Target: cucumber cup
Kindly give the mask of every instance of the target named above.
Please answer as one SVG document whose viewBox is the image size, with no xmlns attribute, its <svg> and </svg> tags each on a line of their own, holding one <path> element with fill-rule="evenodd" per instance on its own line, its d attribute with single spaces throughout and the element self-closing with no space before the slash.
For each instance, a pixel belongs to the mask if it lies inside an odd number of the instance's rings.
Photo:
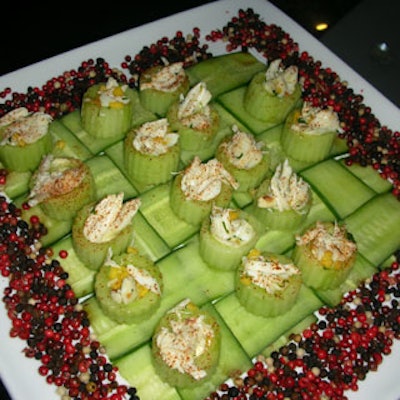
<svg viewBox="0 0 400 400">
<path fill-rule="evenodd" d="M 188 167 L 173 177 L 170 188 L 170 206 L 173 212 L 181 219 L 192 225 L 199 226 L 205 218 L 209 215 L 214 204 L 223 207 L 228 206 L 231 200 L 234 191 L 238 186 L 236 180 L 226 171 L 221 163 L 217 159 L 212 159 L 207 162 L 202 163 L 200 159 L 196 156 Z"/>
<path fill-rule="evenodd" d="M 51 155 L 46 155 L 37 169 L 33 174 L 30 181 L 30 192 L 28 200 L 28 204 L 32 206 L 39 204 L 46 215 L 57 220 L 72 220 L 81 208 L 95 199 L 96 191 L 94 178 L 90 169 L 84 162 L 79 159 L 68 157 L 54 157 Z"/>
<path fill-rule="evenodd" d="M 249 252 L 244 258 L 237 270 L 236 277 L 236 294 L 241 305 L 253 314 L 264 317 L 272 317 L 283 314 L 289 310 L 296 302 L 302 283 L 302 277 L 300 271 L 290 258 L 282 255 L 264 252 L 254 249 Z"/>
<path fill-rule="evenodd" d="M 302 272 L 303 280 L 306 285 L 318 290 L 333 289 L 343 283 L 349 274 L 355 262 L 357 255 L 357 248 L 356 244 L 351 236 L 347 231 L 345 226 L 335 222 L 327 222 L 317 221 L 314 225 L 301 235 L 296 236 L 296 244 L 291 257 Z"/>
<path fill-rule="evenodd" d="M 123 204 L 123 194 L 118 195 L 110 195 L 105 197 L 96 203 L 94 202 L 82 207 L 78 212 L 74 220 L 72 227 L 72 242 L 74 250 L 79 258 L 89 269 L 98 270 L 105 260 L 110 250 L 114 255 L 118 255 L 124 252 L 132 244 L 133 238 L 133 225 L 132 221 L 140 205 L 139 199 L 133 199 Z"/>
<path fill-rule="evenodd" d="M 221 337 L 219 323 L 207 312 L 200 309 L 189 299 L 185 299 L 163 316 L 155 330 L 152 341 L 152 358 L 157 372 L 161 379 L 173 386 L 180 388 L 192 387 L 202 384 L 212 376 L 217 366 L 220 353 Z"/>
<path fill-rule="evenodd" d="M 124 163 L 128 176 L 134 180 L 146 186 L 164 183 L 172 179 L 174 173 L 178 172 L 180 159 L 180 149 L 179 136 L 175 133 L 170 132 L 167 119 L 162 119 L 145 123 L 140 128 L 129 131 L 124 141 Z"/>
<path fill-rule="evenodd" d="M 163 287 L 162 275 L 158 267 L 148 258 L 136 252 L 127 252 L 106 260 L 99 270 L 95 278 L 95 289 L 96 297 L 104 313 L 110 318 L 120 324 L 125 324 L 136 323 L 151 317 L 160 304 L 162 295 Z"/>
<path fill-rule="evenodd" d="M 329 154 L 333 143 L 339 129 L 339 120 L 336 113 L 329 109 L 323 109 L 315 108 L 305 102 L 301 109 L 297 108 L 293 110 L 288 116 L 284 124 L 281 135 L 281 143 L 283 151 L 287 156 L 299 161 L 308 162 L 317 162 L 326 158 Z"/>
<path fill-rule="evenodd" d="M 253 203 L 249 206 L 248 211 L 257 217 L 264 225 L 268 229 L 274 229 L 288 231 L 295 231 L 306 218 L 310 210 L 312 203 L 312 195 L 310 186 L 293 171 L 287 159 L 284 162 L 278 165 L 272 177 L 264 180 L 255 192 Z"/>
<path fill-rule="evenodd" d="M 281 60 L 277 59 L 271 63 L 266 72 L 260 72 L 255 75 L 250 82 L 246 90 L 243 101 L 245 110 L 256 119 L 275 125 L 282 123 L 301 97 L 301 88 L 297 80 L 298 76 L 297 67 L 291 66 L 285 69 L 281 65 Z"/>
<path fill-rule="evenodd" d="M 172 130 L 177 132 L 180 137 L 180 142 L 182 150 L 193 151 L 199 151 L 205 149 L 211 145 L 216 136 L 220 126 L 220 117 L 217 109 L 210 103 L 212 95 L 207 89 L 204 83 L 200 82 L 189 91 L 186 96 L 173 103 L 168 110 L 166 116 Z"/>
<path fill-rule="evenodd" d="M 83 129 L 95 138 L 114 138 L 117 140 L 123 137 L 131 126 L 133 113 L 132 100 L 132 89 L 125 84 L 120 84 L 113 78 L 109 78 L 107 82 L 96 84 L 88 88 L 83 97 L 81 111 L 81 121 Z"/>
<path fill-rule="evenodd" d="M 243 132 L 237 129 L 238 128 L 233 126 L 234 134 L 228 136 L 221 141 L 216 151 L 215 156 L 239 183 L 238 191 L 245 192 L 257 187 L 270 172 L 270 158 L 269 151 L 263 148 L 263 142 L 256 142 L 253 135 L 248 133 Z"/>
<path fill-rule="evenodd" d="M 202 258 L 210 267 L 222 270 L 233 270 L 240 264 L 242 257 L 248 253 L 255 245 L 260 236 L 263 231 L 263 228 L 256 218 L 240 209 L 226 208 L 219 207 L 214 205 L 211 213 L 208 218 L 204 218 L 199 235 L 199 252 Z"/>
<path fill-rule="evenodd" d="M 10 112 L 0 119 L 0 160 L 6 169 L 12 171 L 21 172 L 34 171 L 39 165 L 43 157 L 52 151 L 53 141 L 52 136 L 49 130 L 49 125 L 52 120 L 51 116 L 42 112 L 30 113 L 26 108 L 22 107 Z"/>
<path fill-rule="evenodd" d="M 139 86 L 139 95 L 141 104 L 150 111 L 161 117 L 165 116 L 169 108 L 174 102 L 179 101 L 180 96 L 186 94 L 189 90 L 190 86 L 190 82 L 181 62 L 174 63 L 164 66 L 154 66 L 145 71 L 140 75 Z"/>
</svg>

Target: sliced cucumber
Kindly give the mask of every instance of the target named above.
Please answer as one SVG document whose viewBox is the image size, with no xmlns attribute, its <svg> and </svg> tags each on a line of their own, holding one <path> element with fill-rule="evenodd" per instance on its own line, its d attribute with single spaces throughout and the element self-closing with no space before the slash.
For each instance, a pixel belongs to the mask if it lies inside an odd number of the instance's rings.
<svg viewBox="0 0 400 400">
<path fill-rule="evenodd" d="M 304 170 L 299 173 L 313 188 L 321 197 L 339 218 L 344 218 L 374 196 L 375 192 L 352 174 L 337 161 L 332 158 L 314 165 Z"/>
<path fill-rule="evenodd" d="M 25 194 L 29 191 L 29 183 L 32 175 L 31 171 L 23 172 L 9 171 L 6 178 L 6 183 L 3 189 L 7 196 L 11 198 L 11 199 L 15 199 Z"/>
<path fill-rule="evenodd" d="M 93 156 L 86 146 L 64 125 L 58 120 L 54 120 L 49 126 L 49 130 L 52 134 L 54 143 L 53 148 L 51 152 L 57 157 L 72 157 L 80 159 L 84 161 Z"/>
<path fill-rule="evenodd" d="M 358 251 L 368 260 L 375 265 L 379 265 L 389 257 L 394 252 L 399 249 L 400 227 L 400 202 L 390 192 L 375 196 L 366 203 L 344 219 L 345 224 L 357 243 Z"/>
<path fill-rule="evenodd" d="M 217 310 L 240 343 L 251 358 L 257 355 L 266 347 L 272 343 L 307 316 L 317 310 L 323 304 L 319 298 L 314 294 L 312 290 L 302 285 L 297 302 L 290 310 L 283 314 L 276 317 L 272 317 L 268 318 L 254 315 L 246 310 L 240 303 L 235 293 L 230 294 L 217 302 L 215 305 Z"/>
<path fill-rule="evenodd" d="M 187 69 L 187 73 L 189 77 L 191 85 L 192 86 L 201 81 L 205 82 L 207 86 L 214 98 L 221 94 L 246 83 L 250 81 L 254 74 L 265 69 L 265 65 L 255 57 L 249 53 L 243 52 L 237 52 L 211 58 L 200 63 L 195 64 Z"/>
</svg>

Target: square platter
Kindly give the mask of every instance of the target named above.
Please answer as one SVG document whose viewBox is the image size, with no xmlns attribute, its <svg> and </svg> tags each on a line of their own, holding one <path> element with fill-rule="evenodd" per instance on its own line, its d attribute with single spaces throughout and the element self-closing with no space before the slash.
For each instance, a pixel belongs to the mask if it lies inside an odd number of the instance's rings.
<svg viewBox="0 0 400 400">
<path fill-rule="evenodd" d="M 214 30 L 221 29 L 242 9 L 252 8 L 268 24 L 275 24 L 283 28 L 299 45 L 300 51 L 306 51 L 314 58 L 321 61 L 324 68 L 329 67 L 344 80 L 348 81 L 349 86 L 364 97 L 364 103 L 369 106 L 380 121 L 390 129 L 395 130 L 400 120 L 400 112 L 397 107 L 322 44 L 277 8 L 265 0 L 221 0 L 171 16 L 81 47 L 0 77 L 0 89 L 9 87 L 15 92 L 25 92 L 29 86 L 41 86 L 49 79 L 60 75 L 65 71 L 77 68 L 84 59 L 103 57 L 111 66 L 119 67 L 125 56 L 136 54 L 145 46 L 155 42 L 164 36 L 172 38 L 179 29 L 184 35 L 191 33 L 194 27 L 198 27 L 201 33 L 200 42 L 206 43 L 204 36 Z M 52 385 L 46 384 L 45 379 L 38 374 L 38 361 L 26 358 L 22 352 L 23 344 L 21 340 L 9 338 L 10 321 L 2 304 L 0 308 L 0 374 L 13 400 L 24 400 L 28 398 L 46 400 L 52 400 L 59 397 Z M 400 344 L 395 342 L 391 356 L 387 356 L 377 372 L 370 372 L 365 381 L 359 382 L 359 391 L 346 393 L 347 399 L 360 400 L 372 400 L 378 398 L 382 400 L 395 400 L 399 398 L 400 390 L 398 363 L 400 356 Z M 226 50 L 226 43 L 215 43 L 207 42 L 213 55 L 225 54 Z M 0 289 L 2 294 L 7 282 L 5 278 L 0 277 Z"/>
</svg>

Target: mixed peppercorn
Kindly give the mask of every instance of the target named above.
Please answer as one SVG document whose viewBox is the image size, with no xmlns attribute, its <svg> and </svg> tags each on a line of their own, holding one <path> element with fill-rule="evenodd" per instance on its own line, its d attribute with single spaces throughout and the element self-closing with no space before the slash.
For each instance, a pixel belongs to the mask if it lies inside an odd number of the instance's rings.
<svg viewBox="0 0 400 400">
<path fill-rule="evenodd" d="M 25 355 L 40 361 L 39 372 L 49 384 L 56 385 L 60 394 L 77 399 L 139 399 L 136 389 L 118 383 L 117 369 L 109 362 L 102 346 L 91 334 L 89 320 L 69 284 L 67 275 L 58 261 L 52 259 L 52 249 L 40 247 L 40 239 L 47 231 L 37 216 L 23 222 L 20 210 L 5 198 L 0 197 L 0 274 L 10 281 L 3 298 L 11 324 L 10 336 L 26 340 Z M 333 399 L 346 399 L 345 390 L 357 390 L 357 382 L 364 379 L 368 371 L 377 369 L 384 356 L 390 353 L 392 344 L 400 335 L 400 317 L 399 306 L 400 288 L 399 259 L 398 254 L 390 269 L 379 272 L 357 289 L 347 294 L 336 308 L 323 307 L 319 312 L 318 322 L 312 325 L 301 334 L 292 335 L 289 342 L 264 360 L 260 358 L 246 374 L 234 378 L 233 384 L 224 383 L 207 399 L 318 399 L 326 397 Z M 332 106 L 340 117 L 342 130 L 340 137 L 346 140 L 349 147 L 348 164 L 357 163 L 377 169 L 384 179 L 393 181 L 393 194 L 400 199 L 400 133 L 381 125 L 368 106 L 363 103 L 363 97 L 355 92 L 335 73 L 305 52 L 300 52 L 298 44 L 278 26 L 266 24 L 252 9 L 242 10 L 221 30 L 214 30 L 204 38 L 208 41 L 225 41 L 227 51 L 255 49 L 269 61 L 281 58 L 285 65 L 298 65 L 303 91 L 303 98 L 316 106 Z M 49 80 L 42 88 L 30 87 L 26 93 L 13 93 L 9 87 L 1 92 L 0 117 L 15 108 L 25 106 L 31 111 L 45 111 L 56 119 L 80 107 L 82 95 L 93 84 L 105 81 L 111 76 L 136 88 L 140 73 L 150 66 L 162 64 L 164 58 L 170 62 L 183 61 L 186 67 L 211 57 L 207 45 L 200 43 L 200 31 L 196 28 L 186 37 L 179 31 L 173 39 L 163 38 L 133 56 L 127 55 L 121 64 L 122 71 L 114 69 L 102 58 L 84 61 L 77 70 L 67 71 L 60 76 Z M 7 178 L 7 170 L 0 170 L 0 185 L 5 185 Z"/>
</svg>

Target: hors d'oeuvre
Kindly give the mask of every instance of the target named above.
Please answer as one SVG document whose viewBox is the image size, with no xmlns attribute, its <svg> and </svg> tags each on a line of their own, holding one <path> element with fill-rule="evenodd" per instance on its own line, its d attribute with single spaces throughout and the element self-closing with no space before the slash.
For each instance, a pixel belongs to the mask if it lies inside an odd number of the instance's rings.
<svg viewBox="0 0 400 400">
<path fill-rule="evenodd" d="M 312 204 L 312 192 L 309 184 L 296 174 L 291 167 L 287 159 L 277 166 L 272 177 L 265 179 L 257 189 L 255 195 L 253 202 L 248 210 L 258 217 L 267 229 L 289 230 L 294 231 L 304 221 L 308 214 Z"/>
<path fill-rule="evenodd" d="M 302 275 L 300 270 L 292 260 L 284 255 L 268 253 L 253 249 L 245 256 L 237 270 L 236 281 L 236 294 L 242 306 L 252 313 L 264 317 L 273 317 L 287 312 L 296 302 L 302 283 Z"/>
<path fill-rule="evenodd" d="M 70 157 L 55 157 L 50 154 L 44 157 L 39 166 L 32 175 L 30 182 L 30 191 L 28 199 L 28 205 L 33 206 L 39 204 L 43 211 L 51 218 L 62 220 L 68 220 L 73 219 L 78 211 L 85 205 L 95 200 L 96 188 L 94 178 L 90 169 L 84 162 L 79 159 Z"/>
<path fill-rule="evenodd" d="M 107 82 L 95 84 L 87 89 L 83 96 L 81 111 L 81 122 L 83 129 L 95 138 L 110 138 L 121 139 L 131 126 L 133 110 L 130 95 L 131 90 L 127 84 L 120 84 L 114 77 L 109 77 Z"/>
<path fill-rule="evenodd" d="M 329 154 L 334 140 L 340 128 L 340 122 L 337 113 L 330 108 L 324 108 L 314 107 L 308 102 L 304 102 L 300 109 L 294 109 L 288 116 L 283 127 L 281 135 L 281 142 L 282 148 L 286 155 L 298 161 L 311 162 L 317 162 L 326 158 Z"/>
<path fill-rule="evenodd" d="M 265 72 L 259 72 L 253 77 L 248 86 L 243 100 L 245 110 L 255 118 L 262 121 L 275 125 L 282 123 L 301 97 L 301 88 L 298 79 L 298 70 L 297 66 L 292 65 L 285 68 L 282 64 L 282 59 L 277 59 L 272 61 Z"/>
<path fill-rule="evenodd" d="M 112 256 L 111 252 L 97 273 L 95 279 L 95 289 L 96 297 L 104 313 L 111 319 L 121 324 L 125 324 L 136 323 L 150 318 L 160 305 L 163 289 L 163 283 L 161 271 L 149 258 L 138 253 L 132 250 L 116 256 Z"/>
<path fill-rule="evenodd" d="M 208 147 L 214 140 L 219 129 L 220 123 L 220 119 L 219 114 L 215 107 L 210 103 L 212 99 L 212 95 L 204 82 L 200 82 L 190 89 L 186 96 L 182 95 L 179 100 L 173 103 L 169 108 L 166 116 L 168 120 L 172 130 L 177 132 L 180 136 L 180 141 L 182 150 L 193 151 L 199 151 Z"/>
<path fill-rule="evenodd" d="M 241 131 L 237 126 L 232 126 L 233 134 L 228 136 L 221 141 L 216 151 L 215 156 L 234 177 L 239 183 L 238 191 L 244 192 L 254 188 L 260 184 L 270 171 L 270 158 L 268 150 L 265 146 L 264 142 L 260 141 L 257 142 L 254 136 L 250 133 Z"/>
<path fill-rule="evenodd" d="M 337 288 L 346 279 L 354 264 L 357 256 L 357 245 L 349 232 L 347 231 L 346 226 L 337 222 L 327 222 L 317 221 L 314 225 L 310 227 L 301 235 L 296 235 L 296 244 L 292 254 L 292 258 L 296 264 L 301 269 L 304 283 L 308 286 L 321 290 Z"/>
<path fill-rule="evenodd" d="M 115 256 L 124 252 L 132 244 L 133 238 L 133 226 L 132 221 L 138 210 L 141 203 L 140 198 L 135 198 L 125 202 L 124 201 L 122 192 L 118 194 L 111 194 L 106 196 L 100 200 L 86 205 L 79 210 L 74 220 L 72 227 L 72 242 L 74 250 L 81 261 L 90 269 L 98 270 L 105 260 L 110 248 Z"/>
<path fill-rule="evenodd" d="M 205 262 L 211 267 L 223 270 L 233 270 L 240 264 L 242 257 L 248 253 L 255 245 L 263 231 L 263 227 L 254 216 L 240 209 L 225 207 L 219 207 L 214 204 L 210 215 L 204 219 L 201 228 L 199 238 L 199 252 Z"/>
<path fill-rule="evenodd" d="M 139 95 L 141 104 L 148 110 L 161 117 L 165 116 L 171 104 L 179 100 L 180 96 L 186 94 L 190 87 L 190 82 L 183 65 L 183 62 L 177 62 L 162 66 L 155 66 L 148 69 L 141 73 L 139 80 Z"/>
<path fill-rule="evenodd" d="M 170 206 L 173 212 L 180 218 L 193 225 L 198 225 L 209 215 L 214 204 L 223 207 L 228 205 L 232 197 L 233 191 L 239 187 L 239 184 L 217 159 L 213 158 L 206 162 L 202 162 L 200 158 L 195 156 L 190 164 L 182 171 L 174 176 L 171 184 L 170 197 Z"/>
<path fill-rule="evenodd" d="M 161 319 L 155 330 L 152 340 L 152 358 L 157 372 L 162 379 L 171 385 L 179 388 L 192 387 L 203 383 L 212 376 L 218 363 L 220 352 L 220 327 L 215 318 L 207 312 L 200 309 L 189 299 L 185 299 L 167 312 Z"/>
<path fill-rule="evenodd" d="M 124 141 L 124 164 L 128 175 L 134 180 L 145 185 L 153 185 L 167 182 L 172 179 L 174 173 L 178 171 L 180 159 L 180 150 L 179 135 L 171 131 L 168 122 L 166 118 L 156 120 L 144 123 L 140 127 L 130 130 Z"/>
<path fill-rule="evenodd" d="M 8 170 L 20 172 L 33 171 L 38 167 L 43 157 L 52 151 L 53 141 L 49 126 L 52 121 L 52 116 L 43 112 L 30 112 L 24 106 L 11 111 L 0 118 L 0 160 Z"/>
</svg>

